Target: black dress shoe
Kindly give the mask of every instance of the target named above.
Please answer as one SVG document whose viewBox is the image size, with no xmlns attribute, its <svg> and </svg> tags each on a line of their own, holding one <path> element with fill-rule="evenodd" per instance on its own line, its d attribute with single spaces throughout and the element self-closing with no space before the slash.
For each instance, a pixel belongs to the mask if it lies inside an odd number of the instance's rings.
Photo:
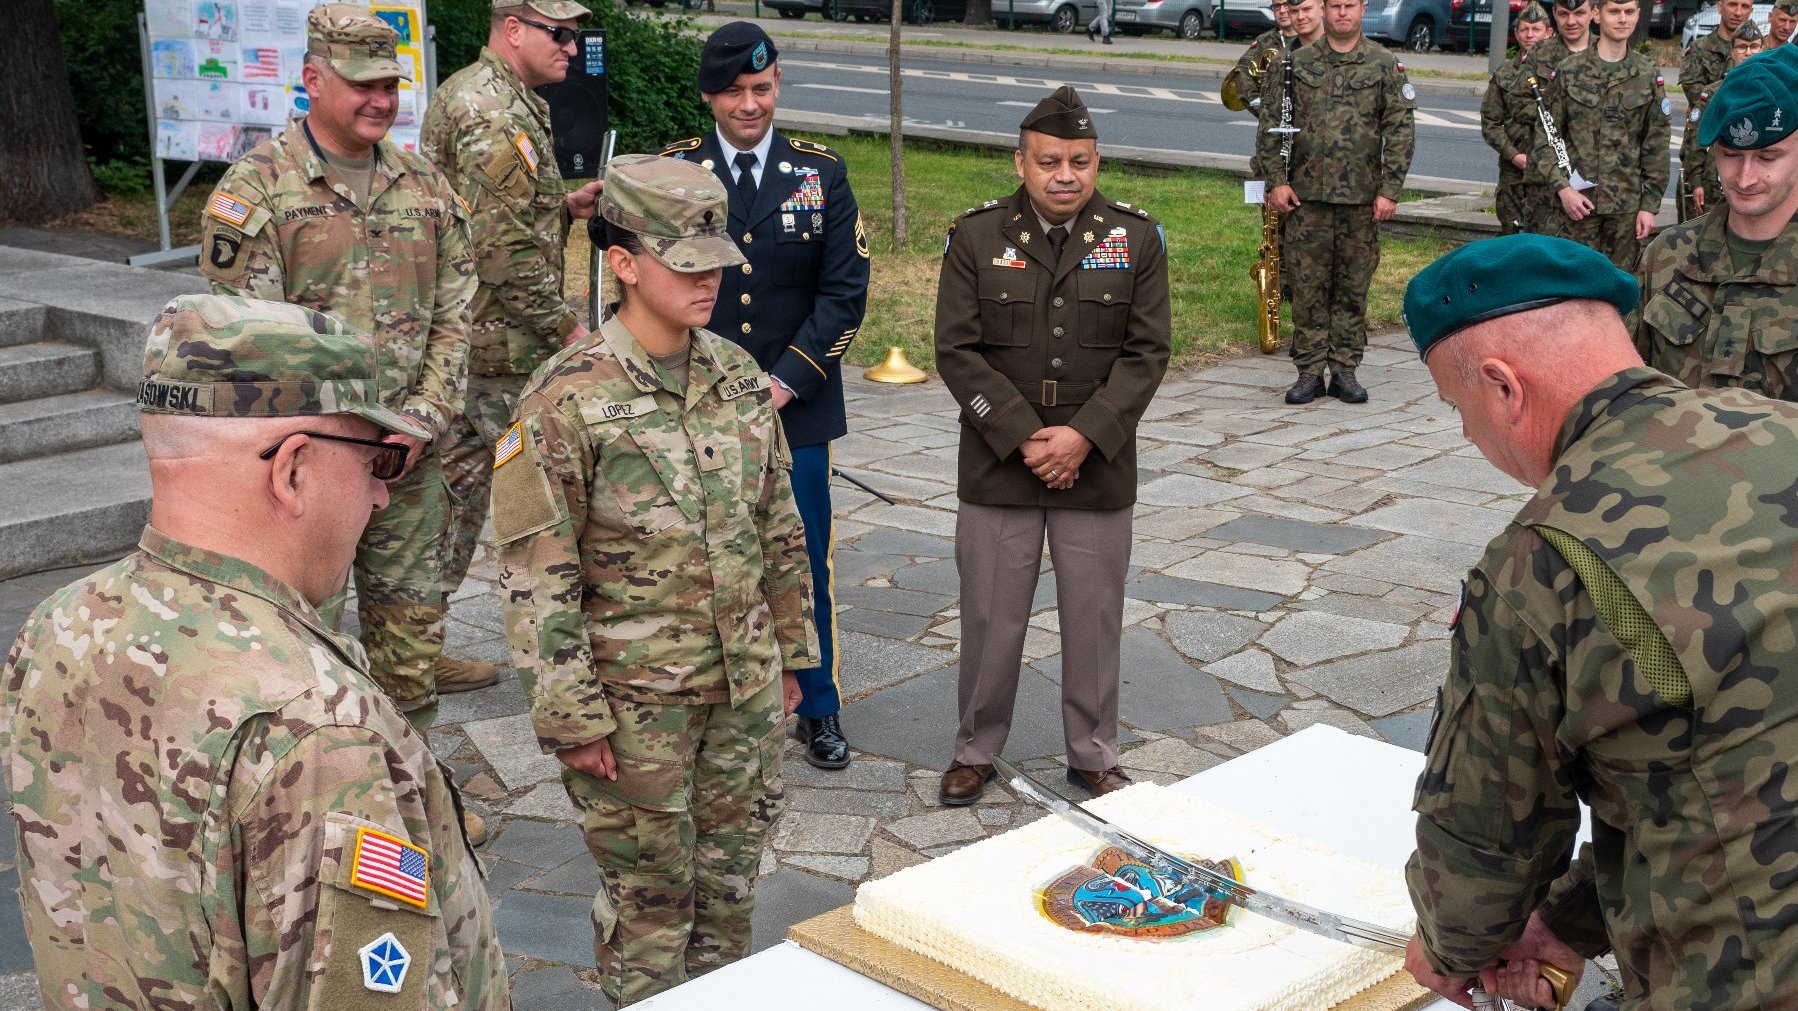
<svg viewBox="0 0 1798 1011">
<path fill-rule="evenodd" d="M 1112 45 L 1114 40 L 1109 36 L 1107 36 L 1102 39 L 1102 43 L 1106 45 Z"/>
<path fill-rule="evenodd" d="M 1324 379 L 1320 376 L 1302 372 L 1298 378 L 1285 394 L 1285 403 L 1297 405 L 1309 404 L 1324 392 Z"/>
<path fill-rule="evenodd" d="M 1094 41 L 1095 37 L 1095 32 L 1089 25 L 1085 31 L 1089 42 Z"/>
<path fill-rule="evenodd" d="M 794 736 L 806 745 L 805 757 L 808 763 L 817 768 L 834 770 L 844 768 L 850 763 L 849 746 L 842 732 L 838 714 L 833 713 L 816 719 L 801 716 L 797 717 Z"/>
<path fill-rule="evenodd" d="M 1357 381 L 1354 369 L 1345 369 L 1332 372 L 1328 390 L 1329 394 L 1344 403 L 1358 404 L 1367 402 L 1369 398 L 1368 391 Z"/>
</svg>

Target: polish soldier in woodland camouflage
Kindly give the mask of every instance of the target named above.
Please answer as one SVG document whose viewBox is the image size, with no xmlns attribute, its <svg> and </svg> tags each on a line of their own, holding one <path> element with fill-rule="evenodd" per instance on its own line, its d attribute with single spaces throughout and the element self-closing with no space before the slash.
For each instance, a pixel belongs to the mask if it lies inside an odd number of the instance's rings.
<svg viewBox="0 0 1798 1011">
<path fill-rule="evenodd" d="M 405 74 L 395 55 L 396 32 L 362 6 L 323 3 L 310 11 L 304 78 L 311 106 L 308 115 L 231 166 L 212 193 L 203 216 L 201 268 L 216 293 L 285 301 L 333 315 L 365 334 L 380 363 L 381 402 L 415 420 L 426 436 L 401 438 L 412 446 L 405 474 L 390 487 L 390 504 L 369 523 L 353 564 L 362 637 L 376 681 L 419 727 L 428 727 L 436 709 L 436 661 L 441 652 L 447 609 L 442 588 L 442 550 L 450 503 L 433 441 L 462 409 L 468 343 L 468 304 L 475 288 L 463 202 L 426 161 L 383 138 L 397 111 L 397 83 Z M 333 625 L 342 607 L 341 598 L 324 609 Z"/>
<path fill-rule="evenodd" d="M 1699 142 L 1699 121 L 1714 89 L 1704 93 L 1705 102 L 1692 110 L 1683 134 L 1680 150 L 1682 185 L 1681 198 L 1681 221 L 1719 209 L 1727 203 L 1709 147 Z M 1731 71 L 1748 58 L 1761 52 L 1763 47 L 1763 36 L 1757 24 L 1750 18 L 1738 28 L 1731 43 L 1732 61 L 1730 65 Z"/>
<path fill-rule="evenodd" d="M 1549 38 L 1541 43 L 1533 53 L 1533 58 L 1543 79 L 1551 78 L 1561 63 L 1570 56 L 1589 49 L 1593 38 L 1593 0 L 1553 0 L 1550 12 L 1553 19 L 1555 31 Z"/>
<path fill-rule="evenodd" d="M 1688 102 L 1689 118 L 1681 148 L 1682 174 L 1679 203 L 1679 221 L 1685 221 L 1708 210 L 1706 198 L 1717 196 L 1716 182 L 1695 139 L 1696 127 L 1703 110 L 1734 61 L 1732 51 L 1736 35 L 1750 25 L 1758 36 L 1759 29 L 1752 19 L 1753 0 L 1718 0 L 1718 25 L 1713 32 L 1697 37 L 1681 57 L 1679 84 Z"/>
<path fill-rule="evenodd" d="M 362 646 L 327 623 L 315 608 L 338 590 L 364 524 L 387 501 L 387 489 L 424 427 L 382 403 L 376 392 L 386 367 L 366 335 L 297 305 L 192 294 L 172 301 L 151 325 L 138 401 L 154 499 L 138 551 L 55 593 L 28 618 L 0 675 L 0 763 L 17 826 L 21 900 L 44 1006 L 54 1011 L 452 1007 L 496 1011 L 508 1008 L 506 969 L 477 865 L 462 832 L 451 775 L 369 676 Z"/>
<path fill-rule="evenodd" d="M 1289 264 L 1293 325 L 1292 354 L 1299 375 L 1284 397 L 1288 404 L 1306 404 L 1326 392 L 1325 371 L 1330 373 L 1328 393 L 1347 403 L 1364 403 L 1369 396 L 1355 375 L 1366 345 L 1366 302 L 1379 258 L 1378 224 L 1393 216 L 1414 151 L 1414 92 L 1402 66 L 1385 49 L 1360 35 L 1364 0 L 1329 0 L 1325 8 L 1323 42 L 1303 47 L 1293 58 L 1293 136 L 1271 131 L 1279 122 L 1284 82 L 1275 78 L 1263 98 L 1257 155 L 1267 180 L 1268 201 L 1284 216 L 1282 252 Z M 1290 165 L 1279 155 L 1284 136 L 1292 139 Z"/>
<path fill-rule="evenodd" d="M 1769 49 L 1789 43 L 1792 38 L 1794 28 L 1798 26 L 1798 0 L 1774 0 L 1769 16 L 1767 37 L 1765 41 L 1765 48 Z"/>
<path fill-rule="evenodd" d="M 1281 51 L 1289 45 L 1295 36 L 1292 30 L 1288 4 L 1283 0 L 1276 0 L 1268 5 L 1276 25 L 1254 38 L 1226 77 L 1225 82 L 1235 82 L 1236 91 L 1248 110 L 1258 111 L 1265 88 L 1269 68 L 1277 65 Z"/>
<path fill-rule="evenodd" d="M 1469 244 L 1420 272 L 1405 293 L 1406 322 L 1443 400 L 1459 414 L 1465 436 L 1498 468 L 1536 492 L 1466 577 L 1415 799 L 1418 845 L 1406 872 L 1419 922 L 1405 964 L 1426 987 L 1463 1000 L 1476 972 L 1492 994 L 1552 1006 L 1537 969 L 1543 959 L 1577 975 L 1585 957 L 1614 952 L 1629 1008 L 1702 1008 L 1725 1011 L 1798 1006 L 1798 848 L 1792 845 L 1798 785 L 1786 772 L 1798 745 L 1798 600 L 1790 591 L 1798 528 L 1790 519 L 1798 444 L 1798 406 L 1742 390 L 1692 390 L 1642 364 L 1621 317 L 1638 301 L 1636 283 L 1597 252 L 1562 239 L 1519 234 Z M 1582 803 L 1590 808 L 1591 845 L 1575 858 Z"/>
<path fill-rule="evenodd" d="M 479 284 L 473 300 L 466 405 L 439 443 L 453 504 L 443 577 L 443 593 L 451 596 L 463 581 L 488 511 L 494 444 L 504 436 L 528 375 L 563 345 L 586 334 L 564 298 L 564 252 L 572 219 L 591 217 L 600 184 L 595 182 L 568 193 L 555 161 L 548 104 L 532 89 L 563 80 L 577 44 L 576 26 L 592 15 L 574 0 L 494 0 L 488 39 L 476 62 L 446 79 L 434 94 L 424 119 L 419 150 L 446 175 L 470 209 L 470 240 Z M 491 663 L 443 657 L 438 666 L 455 683 L 475 683 L 495 677 Z"/>
<path fill-rule="evenodd" d="M 534 682 L 530 690 L 537 742 L 566 766 L 562 774 L 603 881 L 594 904 L 595 951 L 602 988 L 620 1004 L 640 1000 L 748 954 L 755 882 L 768 831 L 784 803 L 781 770 L 785 718 L 800 698 L 793 671 L 817 664 L 807 548 L 788 475 L 788 454 L 767 376 L 748 353 L 702 328 L 711 315 L 723 269 L 744 262 L 726 230 L 727 193 L 709 169 L 676 159 L 634 155 L 612 160 L 600 206 L 602 248 L 623 300 L 601 328 L 548 360 L 525 389 L 517 422 L 496 447 L 493 513 L 509 641 Z"/>
<path fill-rule="evenodd" d="M 1786 400 L 1798 400 L 1798 294 L 1798 155 L 1798 48 L 1788 45 L 1749 60 L 1726 76 L 1700 122 L 1687 130 L 1712 153 L 1728 201 L 1704 216 L 1664 230 L 1645 248 L 1637 274 L 1643 293 L 1643 306 L 1636 316 L 1635 345 L 1649 364 L 1693 387 L 1739 387 Z"/>
<path fill-rule="evenodd" d="M 1547 10 L 1533 0 L 1517 15 L 1515 31 L 1520 53 L 1493 73 L 1480 106 L 1482 138 L 1500 154 L 1499 179 L 1495 192 L 1495 207 L 1502 235 L 1523 231 L 1541 231 L 1548 195 L 1529 162 L 1541 124 L 1537 94 L 1546 94 L 1548 75 L 1531 57 L 1553 31 Z"/>
<path fill-rule="evenodd" d="M 1570 169 L 1562 170 L 1544 131 L 1539 131 L 1533 159 L 1557 199 L 1561 216 L 1556 231 L 1605 253 L 1619 269 L 1633 270 L 1641 243 L 1650 233 L 1668 182 L 1671 103 L 1654 60 L 1631 50 L 1629 40 L 1641 13 L 1641 0 L 1604 0 L 1598 11 L 1599 39 L 1587 50 L 1561 63 L 1549 107 L 1556 131 L 1568 150 Z"/>
</svg>

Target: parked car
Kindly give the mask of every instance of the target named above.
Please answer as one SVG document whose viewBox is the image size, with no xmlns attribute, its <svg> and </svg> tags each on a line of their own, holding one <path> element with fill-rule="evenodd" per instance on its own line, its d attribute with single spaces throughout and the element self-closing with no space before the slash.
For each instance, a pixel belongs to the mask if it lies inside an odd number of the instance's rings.
<svg viewBox="0 0 1798 1011">
<path fill-rule="evenodd" d="M 1197 39 L 1205 34 L 1213 19 L 1211 0 L 1118 0 L 1114 16 L 1114 25 L 1118 31 L 1127 34 L 1140 34 L 1152 30 L 1165 30 L 1183 39 Z"/>
<path fill-rule="evenodd" d="M 1720 23 L 1720 15 L 1715 4 L 1711 3 L 1704 7 L 1685 21 L 1681 41 L 1682 51 L 1689 48 L 1697 38 L 1713 33 Z M 1765 35 L 1770 32 L 1769 21 L 1772 8 L 1772 3 L 1757 3 L 1753 8 L 1752 18 L 1759 26 Z"/>
<path fill-rule="evenodd" d="M 822 14 L 823 6 L 822 0 L 763 0 L 763 5 L 776 11 L 781 18 L 792 19 L 797 19 L 805 17 L 807 13 Z"/>
<path fill-rule="evenodd" d="M 1013 17 L 1018 24 L 1043 24 L 1051 31 L 1066 34 L 1080 29 L 1098 14 L 1096 0 L 992 0 L 992 13 L 996 25 L 1006 26 Z M 959 21 L 965 16 L 966 0 L 904 0 L 904 18 L 908 23 L 923 25 L 937 20 Z M 891 0 L 821 0 L 827 17 L 834 2 L 837 20 L 886 21 L 891 17 Z"/>
<path fill-rule="evenodd" d="M 1446 36 L 1447 44 L 1452 48 L 1473 51 L 1485 51 L 1489 48 L 1492 16 L 1492 0 L 1450 0 L 1451 14 Z M 1513 30 L 1516 23 L 1516 16 L 1521 12 L 1526 0 L 1510 0 L 1509 5 Z M 1507 46 L 1512 41 L 1508 35 Z"/>
<path fill-rule="evenodd" d="M 1370 0 L 1363 18 L 1362 29 L 1367 37 L 1402 45 L 1407 50 L 1422 53 L 1447 43 L 1447 30 L 1451 22 L 1451 0 Z"/>
<path fill-rule="evenodd" d="M 1254 37 L 1276 25 L 1271 9 L 1264 0 L 1222 0 L 1222 4 L 1215 8 L 1214 22 L 1221 21 L 1224 37 Z"/>
</svg>

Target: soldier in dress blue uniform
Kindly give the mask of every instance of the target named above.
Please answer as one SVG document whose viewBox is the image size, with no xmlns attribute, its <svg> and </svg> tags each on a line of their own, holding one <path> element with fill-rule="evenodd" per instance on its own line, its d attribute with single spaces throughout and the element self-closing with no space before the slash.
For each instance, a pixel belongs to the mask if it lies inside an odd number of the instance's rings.
<svg viewBox="0 0 1798 1011">
<path fill-rule="evenodd" d="M 717 124 L 713 132 L 671 144 L 661 154 L 699 162 L 726 183 L 730 198 L 728 230 L 748 262 L 726 270 L 709 329 L 746 348 L 776 383 L 775 400 L 793 455 L 792 484 L 804 525 L 813 572 L 821 666 L 797 673 L 803 693 L 797 728 L 810 764 L 827 770 L 846 767 L 850 752 L 840 724 L 832 552 L 834 537 L 829 491 L 830 441 L 847 433 L 840 361 L 862 324 L 869 280 L 868 242 L 841 156 L 821 145 L 788 137 L 771 127 L 781 79 L 774 42 L 753 22 L 732 22 L 713 32 L 704 46 L 697 85 Z"/>
</svg>

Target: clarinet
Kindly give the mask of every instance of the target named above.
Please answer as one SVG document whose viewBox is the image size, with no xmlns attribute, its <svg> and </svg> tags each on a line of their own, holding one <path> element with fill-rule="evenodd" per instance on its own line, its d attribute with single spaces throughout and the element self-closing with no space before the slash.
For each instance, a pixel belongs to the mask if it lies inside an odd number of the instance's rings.
<svg viewBox="0 0 1798 1011">
<path fill-rule="evenodd" d="M 1557 166 L 1571 181 L 1572 171 L 1569 153 L 1565 144 L 1558 134 L 1533 71 L 1527 68 L 1527 53 L 1520 61 L 1524 63 L 1527 82 L 1532 92 L 1538 117 L 1548 141 L 1555 153 Z"/>
<path fill-rule="evenodd" d="M 1293 110 L 1292 93 L 1294 81 L 1292 54 L 1298 43 L 1296 36 L 1291 43 L 1283 46 L 1282 65 L 1282 99 L 1280 115 L 1280 131 L 1282 135 L 1280 155 L 1284 167 L 1289 171 L 1294 137 L 1297 131 L 1293 129 Z"/>
</svg>

